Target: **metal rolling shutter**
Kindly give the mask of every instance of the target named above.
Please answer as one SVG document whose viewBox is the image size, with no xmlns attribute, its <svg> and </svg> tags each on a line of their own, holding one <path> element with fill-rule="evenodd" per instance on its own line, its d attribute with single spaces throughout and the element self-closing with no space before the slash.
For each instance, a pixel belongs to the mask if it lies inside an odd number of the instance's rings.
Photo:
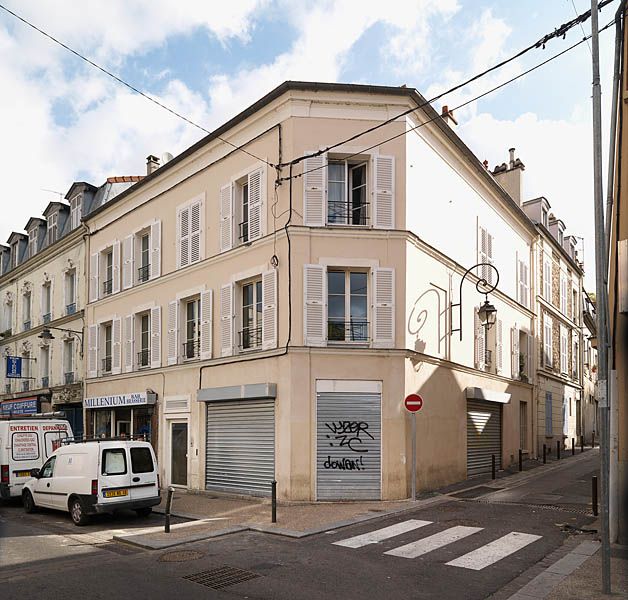
<svg viewBox="0 0 628 600">
<path fill-rule="evenodd" d="M 206 488 L 220 491 L 244 493 L 256 495 L 270 495 L 271 483 L 274 477 L 275 431 L 274 400 L 260 400 L 213 402 L 207 404 L 206 457 Z"/>
<path fill-rule="evenodd" d="M 346 393 L 319 392 L 317 396 L 317 500 L 342 500 L 346 499 L 377 500 L 381 499 L 381 395 L 370 393 Z"/>
<path fill-rule="evenodd" d="M 492 455 L 495 454 L 497 470 L 501 468 L 502 410 L 502 405 L 495 402 L 472 400 L 467 400 L 467 477 L 491 472 Z"/>
</svg>

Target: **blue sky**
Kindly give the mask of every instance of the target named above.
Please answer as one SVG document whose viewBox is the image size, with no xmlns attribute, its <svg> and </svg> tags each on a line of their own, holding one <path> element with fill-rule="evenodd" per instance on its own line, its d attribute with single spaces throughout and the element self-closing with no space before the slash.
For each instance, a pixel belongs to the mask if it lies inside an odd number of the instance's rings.
<svg viewBox="0 0 628 600">
<path fill-rule="evenodd" d="M 233 0 L 219 5 L 191 0 L 121 0 L 72 2 L 68 0 L 6 0 L 7 6 L 82 53 L 211 130 L 287 79 L 356 82 L 417 87 L 427 98 L 503 59 L 560 25 L 588 8 L 589 0 L 528 0 L 524 2 L 476 0 L 345 0 L 310 2 L 298 0 Z M 138 97 L 0 10 L 0 52 L 10 60 L 0 61 L 0 130 L 4 135 L 0 156 L 4 168 L 3 189 L 4 217 L 0 222 L 0 239 L 5 240 L 12 230 L 21 230 L 30 216 L 39 214 L 54 196 L 41 188 L 67 191 L 74 180 L 85 179 L 99 185 L 109 175 L 143 173 L 145 156 L 169 151 L 176 155 L 204 134 Z M 526 165 L 525 188 L 530 197 L 544 193 L 571 233 L 586 236 L 585 244 L 592 250 L 590 52 L 585 44 L 563 57 L 459 112 L 459 134 L 481 159 L 487 158 L 492 166 L 507 159 L 507 149 L 514 145 Z M 437 103 L 456 106 L 584 37 L 580 28 L 573 29 L 565 40 L 556 40 L 489 77 Z M 610 29 L 601 38 L 604 117 L 607 126 L 614 31 Z M 613 2 L 600 16 L 601 26 L 611 20 L 619 2 Z M 592 274 L 592 251 L 587 253 Z"/>
</svg>

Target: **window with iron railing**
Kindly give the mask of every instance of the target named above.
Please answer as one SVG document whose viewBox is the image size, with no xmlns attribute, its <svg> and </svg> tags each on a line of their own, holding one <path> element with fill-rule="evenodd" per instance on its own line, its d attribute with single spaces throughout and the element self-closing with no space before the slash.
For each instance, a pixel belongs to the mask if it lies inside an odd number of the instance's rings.
<svg viewBox="0 0 628 600">
<path fill-rule="evenodd" d="M 349 225 L 369 225 L 367 194 L 367 163 L 354 164 L 344 161 L 329 161 L 328 168 L 328 186 L 327 219 L 328 224 Z"/>
<path fill-rule="evenodd" d="M 328 319 L 327 338 L 329 342 L 367 343 L 369 339 L 369 324 L 367 320 L 368 310 L 368 273 L 359 271 L 329 270 L 327 275 L 328 281 Z"/>
<path fill-rule="evenodd" d="M 72 303 L 67 305 L 66 306 L 66 315 L 71 315 L 75 313 L 76 311 L 76 303 Z"/>
<path fill-rule="evenodd" d="M 329 319 L 328 324 L 328 341 L 357 342 L 369 342 L 369 325 L 368 321 L 345 321 Z"/>
<path fill-rule="evenodd" d="M 200 356 L 200 300 L 196 298 L 185 302 L 185 313 L 186 317 L 185 326 L 185 342 L 183 345 L 183 356 L 184 360 L 195 359 Z"/>
<path fill-rule="evenodd" d="M 146 264 L 141 266 L 138 268 L 138 282 L 142 283 L 148 281 L 150 274 L 150 264 Z"/>
<path fill-rule="evenodd" d="M 103 281 L 103 295 L 111 295 L 112 291 L 112 284 L 113 280 L 112 279 L 108 279 L 108 280 Z"/>
<path fill-rule="evenodd" d="M 51 313 L 47 312 L 49 313 L 45 313 L 42 318 L 44 324 L 48 324 L 51 320 Z"/>
<path fill-rule="evenodd" d="M 30 380 L 23 380 L 21 383 L 22 392 L 23 391 L 29 391 L 30 389 Z"/>
<path fill-rule="evenodd" d="M 42 377 L 41 378 L 41 386 L 42 388 L 46 388 L 49 387 L 49 376 L 44 376 Z"/>
<path fill-rule="evenodd" d="M 74 383 L 75 377 L 75 376 L 74 372 L 68 372 L 64 373 L 64 381 L 65 385 Z"/>
<path fill-rule="evenodd" d="M 28 321 L 24 321 L 23 326 L 23 331 L 29 331 L 31 328 L 31 322 L 29 319 Z"/>
<path fill-rule="evenodd" d="M 241 350 L 255 349 L 261 346 L 262 308 L 263 303 L 262 296 L 262 284 L 261 279 L 242 285 L 241 289 L 242 293 L 242 305 L 241 322 L 242 328 L 239 334 L 240 339 L 239 344 Z"/>
<path fill-rule="evenodd" d="M 239 332 L 239 345 L 240 349 L 252 349 L 256 348 L 261 347 L 262 339 L 262 330 L 261 326 L 259 327 L 246 328 Z"/>
<path fill-rule="evenodd" d="M 144 368 L 150 366 L 150 353 L 149 349 L 143 349 L 137 353 L 137 363 L 139 368 Z"/>
<path fill-rule="evenodd" d="M 191 339 L 183 344 L 183 355 L 184 359 L 194 359 L 200 357 L 200 339 Z"/>
<path fill-rule="evenodd" d="M 140 350 L 138 353 L 138 368 L 146 367 L 150 366 L 150 317 L 148 313 L 145 313 L 139 316 L 140 334 L 139 340 L 140 342 Z"/>
<path fill-rule="evenodd" d="M 107 356 L 103 358 L 101 362 L 102 366 L 102 372 L 105 373 L 110 373 L 112 369 L 112 358 L 111 356 Z"/>
</svg>

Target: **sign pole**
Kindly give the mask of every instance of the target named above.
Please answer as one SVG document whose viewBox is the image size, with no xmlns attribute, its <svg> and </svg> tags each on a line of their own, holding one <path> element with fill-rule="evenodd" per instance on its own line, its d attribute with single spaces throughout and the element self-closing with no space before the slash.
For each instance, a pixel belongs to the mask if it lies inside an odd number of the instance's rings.
<svg viewBox="0 0 628 600">
<path fill-rule="evenodd" d="M 416 446 L 416 423 L 417 415 L 415 411 L 411 416 L 412 420 L 412 498 L 414 502 L 416 499 L 416 471 L 417 467 Z"/>
</svg>

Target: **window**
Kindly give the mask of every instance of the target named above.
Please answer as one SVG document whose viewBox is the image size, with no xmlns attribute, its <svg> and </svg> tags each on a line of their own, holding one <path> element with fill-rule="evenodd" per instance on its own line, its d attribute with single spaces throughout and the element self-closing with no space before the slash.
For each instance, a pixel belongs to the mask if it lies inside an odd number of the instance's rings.
<svg viewBox="0 0 628 600">
<path fill-rule="evenodd" d="M 560 356 L 560 369 L 562 374 L 568 374 L 568 336 L 567 329 L 561 325 L 560 328 L 560 344 L 559 348 Z"/>
<path fill-rule="evenodd" d="M 247 182 L 239 186 L 240 202 L 240 212 L 239 235 L 239 239 L 241 243 L 247 243 L 249 240 L 249 190 L 248 179 Z"/>
<path fill-rule="evenodd" d="M 185 317 L 185 341 L 183 351 L 184 359 L 194 359 L 199 357 L 200 345 L 200 302 L 198 298 L 188 300 L 184 303 Z"/>
<path fill-rule="evenodd" d="M 153 461 L 150 450 L 145 447 L 136 447 L 130 449 L 132 473 L 151 473 L 154 469 Z"/>
<path fill-rule="evenodd" d="M 8 300 L 4 302 L 3 321 L 3 332 L 11 332 L 12 328 L 13 306 L 12 301 Z"/>
<path fill-rule="evenodd" d="M 70 315 L 76 313 L 76 273 L 75 269 L 70 271 L 66 272 L 65 279 L 65 296 L 66 310 L 65 308 L 66 315 Z"/>
<path fill-rule="evenodd" d="M 57 241 L 57 225 L 58 213 L 56 212 L 49 215 L 47 221 L 47 227 L 48 245 L 50 245 Z"/>
<path fill-rule="evenodd" d="M 23 330 L 26 331 L 30 330 L 31 326 L 31 292 L 26 292 L 23 296 Z"/>
<path fill-rule="evenodd" d="M 113 324 L 109 323 L 103 326 L 103 354 L 104 356 L 102 360 L 102 372 L 106 373 L 110 373 L 112 369 L 112 325 Z"/>
<path fill-rule="evenodd" d="M 102 409 L 92 411 L 93 415 L 93 426 L 94 436 L 102 438 L 109 437 L 111 434 L 111 410 Z"/>
<path fill-rule="evenodd" d="M 542 222 L 543 226 L 547 228 L 548 226 L 548 210 L 544 208 L 542 208 Z"/>
<path fill-rule="evenodd" d="M 340 271 L 330 270 L 327 274 L 328 302 L 328 340 L 332 342 L 368 342 L 368 276 L 367 272 L 349 271 Z"/>
<path fill-rule="evenodd" d="M 368 225 L 367 179 L 367 164 L 363 162 L 356 164 L 345 161 L 336 161 L 330 160 L 328 164 L 328 187 L 327 224 L 358 225 Z"/>
<path fill-rule="evenodd" d="M 559 225 L 558 230 L 558 241 L 562 248 L 563 244 L 564 238 L 563 230 L 562 230 Z"/>
<path fill-rule="evenodd" d="M 138 353 L 138 366 L 141 368 L 150 366 L 150 317 L 149 313 L 144 313 L 139 316 L 140 342 L 140 350 Z"/>
<path fill-rule="evenodd" d="M 71 228 L 73 229 L 77 228 L 80 224 L 82 209 L 82 194 L 78 194 L 70 200 L 70 208 Z"/>
<path fill-rule="evenodd" d="M 74 341 L 70 339 L 64 341 L 64 381 L 65 385 L 74 383 Z"/>
<path fill-rule="evenodd" d="M 18 254 L 19 246 L 18 242 L 16 242 L 11 245 L 11 252 L 12 266 L 13 268 L 17 267 L 18 263 Z"/>
<path fill-rule="evenodd" d="M 56 456 L 53 456 L 45 463 L 41 470 L 40 477 L 43 478 L 49 478 L 53 477 L 54 472 L 54 468 L 56 460 Z"/>
<path fill-rule="evenodd" d="M 578 295 L 578 291 L 575 287 L 572 290 L 572 319 L 577 325 L 579 322 L 579 310 Z"/>
<path fill-rule="evenodd" d="M 140 236 L 139 243 L 140 265 L 138 269 L 138 280 L 140 283 L 148 280 L 150 276 L 150 237 L 149 233 L 145 233 Z"/>
<path fill-rule="evenodd" d="M 544 363 L 545 367 L 551 368 L 553 363 L 552 352 L 553 352 L 552 341 L 552 320 L 546 313 L 544 316 Z"/>
<path fill-rule="evenodd" d="M 41 347 L 39 368 L 41 381 L 41 387 L 45 388 L 49 387 L 50 383 L 49 375 L 50 363 L 50 350 L 48 345 Z"/>
<path fill-rule="evenodd" d="M 242 329 L 240 333 L 240 348 L 244 350 L 257 348 L 261 346 L 262 330 L 262 282 L 260 278 L 259 280 L 242 285 L 242 312 L 241 316 L 242 320 Z"/>
<path fill-rule="evenodd" d="M 22 386 L 22 391 L 27 391 L 30 389 L 31 365 L 31 358 L 29 352 L 23 352 L 22 357 L 22 378 L 21 382 Z"/>
<path fill-rule="evenodd" d="M 110 476 L 113 475 L 122 475 L 127 473 L 126 454 L 125 449 L 104 449 L 102 456 L 102 474 Z"/>
<path fill-rule="evenodd" d="M 549 259 L 545 257 L 544 264 L 543 279 L 544 285 L 543 290 L 543 296 L 546 301 L 552 303 L 552 274 L 551 263 Z"/>
<path fill-rule="evenodd" d="M 37 238 L 38 228 L 32 228 L 28 233 L 28 254 L 29 258 L 34 256 L 37 251 Z"/>
<path fill-rule="evenodd" d="M 50 282 L 46 282 L 42 287 L 42 320 L 44 324 L 49 323 L 51 319 L 51 309 L 52 305 L 51 300 L 51 293 L 52 291 Z"/>
<path fill-rule="evenodd" d="M 103 257 L 104 261 L 104 270 L 103 291 L 103 295 L 109 295 L 112 293 L 113 275 L 113 249 L 109 249 L 109 250 L 105 252 Z"/>
</svg>

